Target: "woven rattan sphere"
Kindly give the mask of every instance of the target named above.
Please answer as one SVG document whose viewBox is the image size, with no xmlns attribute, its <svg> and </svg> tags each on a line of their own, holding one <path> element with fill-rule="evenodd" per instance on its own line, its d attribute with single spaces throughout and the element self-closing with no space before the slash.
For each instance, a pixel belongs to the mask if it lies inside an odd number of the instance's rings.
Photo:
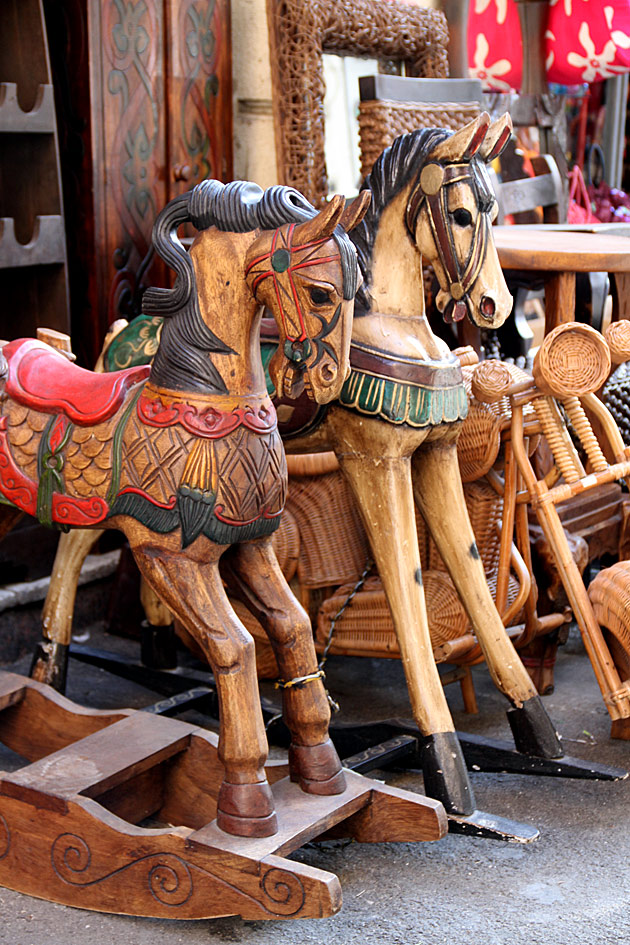
<svg viewBox="0 0 630 945">
<path fill-rule="evenodd" d="M 605 338 L 609 346 L 612 360 L 614 364 L 620 364 L 630 360 L 630 321 L 624 319 L 610 325 L 605 333 Z"/>
<path fill-rule="evenodd" d="M 534 361 L 533 370 L 535 382 L 540 389 L 557 397 L 576 396 L 592 392 L 600 388 L 606 380 L 610 372 L 611 363 L 610 348 L 600 333 L 588 325 L 577 323 L 567 323 L 558 326 L 545 337 Z"/>
<path fill-rule="evenodd" d="M 512 378 L 508 367 L 500 361 L 494 360 L 487 360 L 480 363 L 474 370 L 471 382 L 471 390 L 474 397 L 485 403 L 495 403 L 506 395 L 512 383 Z"/>
</svg>

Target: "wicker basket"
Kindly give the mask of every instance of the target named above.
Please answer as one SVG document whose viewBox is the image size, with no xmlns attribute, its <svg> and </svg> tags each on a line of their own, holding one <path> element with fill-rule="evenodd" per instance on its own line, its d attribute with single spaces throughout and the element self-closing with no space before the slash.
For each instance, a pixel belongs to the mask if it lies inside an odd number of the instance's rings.
<svg viewBox="0 0 630 945">
<path fill-rule="evenodd" d="M 399 658 L 400 653 L 387 600 L 379 576 L 369 578 L 335 624 L 331 653 Z M 418 533 L 430 633 L 433 647 L 456 640 L 470 633 L 470 623 L 442 559 L 421 518 L 417 517 Z M 502 517 L 502 501 L 486 482 L 481 481 L 465 485 L 465 495 L 471 523 L 481 555 L 491 593 L 495 593 L 500 541 L 497 527 Z M 316 643 L 321 650 L 327 643 L 332 622 L 356 584 L 354 580 L 343 585 L 320 606 L 317 620 Z M 508 606 L 515 600 L 519 590 L 519 584 L 511 576 L 508 591 Z M 514 622 L 521 620 L 519 614 Z"/>
<path fill-rule="evenodd" d="M 479 103 L 408 103 L 384 100 L 370 100 L 359 103 L 359 123 L 361 166 L 362 175 L 366 176 L 381 153 L 387 147 L 400 135 L 422 128 L 444 128 L 454 131 L 462 127 L 479 115 L 481 109 Z"/>
<path fill-rule="evenodd" d="M 620 561 L 598 573 L 588 587 L 588 592 L 596 619 L 603 629 L 608 632 L 608 640 L 616 667 L 623 682 L 630 678 L 630 561 Z"/>
<path fill-rule="evenodd" d="M 363 570 L 369 554 L 369 546 L 352 493 L 341 471 L 335 471 L 324 475 L 299 477 L 291 476 L 287 508 L 297 524 L 300 537 L 300 558 L 298 568 L 299 581 L 306 588 L 329 587 L 356 581 Z"/>
</svg>

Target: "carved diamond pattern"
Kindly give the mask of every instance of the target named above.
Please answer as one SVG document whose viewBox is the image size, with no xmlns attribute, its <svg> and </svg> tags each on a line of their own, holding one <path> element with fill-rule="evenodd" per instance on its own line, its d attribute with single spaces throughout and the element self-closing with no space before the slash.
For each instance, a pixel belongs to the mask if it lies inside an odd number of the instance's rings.
<svg viewBox="0 0 630 945">
<path fill-rule="evenodd" d="M 219 480 L 217 503 L 223 507 L 223 517 L 238 521 L 248 521 L 257 517 L 263 508 L 272 513 L 282 510 L 286 496 L 286 466 L 283 450 L 277 435 L 259 436 L 242 428 L 236 433 L 217 444 L 217 456 Z"/>
<path fill-rule="evenodd" d="M 139 423 L 134 416 L 125 433 L 123 452 L 123 465 L 120 483 L 120 489 L 129 486 L 141 489 L 160 502 L 167 502 L 175 493 L 179 484 L 188 452 L 195 437 L 178 425 L 165 428 L 152 428 Z"/>
</svg>

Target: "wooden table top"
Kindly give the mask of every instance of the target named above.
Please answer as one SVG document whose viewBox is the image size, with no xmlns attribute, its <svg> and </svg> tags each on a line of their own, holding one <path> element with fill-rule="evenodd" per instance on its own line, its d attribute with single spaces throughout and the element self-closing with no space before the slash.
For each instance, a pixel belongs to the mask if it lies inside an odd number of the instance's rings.
<svg viewBox="0 0 630 945">
<path fill-rule="evenodd" d="M 494 226 L 492 230 L 501 265 L 504 269 L 534 270 L 556 272 L 630 272 L 630 238 L 603 233 L 565 230 L 557 228 L 550 229 L 515 226 Z"/>
</svg>

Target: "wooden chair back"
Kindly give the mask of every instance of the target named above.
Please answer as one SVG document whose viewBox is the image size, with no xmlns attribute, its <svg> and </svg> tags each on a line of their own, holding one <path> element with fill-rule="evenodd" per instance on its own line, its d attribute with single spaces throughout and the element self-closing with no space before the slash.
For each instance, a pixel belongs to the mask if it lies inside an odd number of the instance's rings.
<svg viewBox="0 0 630 945">
<path fill-rule="evenodd" d="M 499 208 L 497 223 L 504 224 L 506 216 L 511 215 L 516 223 L 531 222 L 531 219 L 524 219 L 524 215 L 541 207 L 543 211 L 543 222 L 548 223 L 560 223 L 566 221 L 566 213 L 564 209 L 563 186 L 562 178 L 556 162 L 550 154 L 543 154 L 530 159 L 535 173 L 534 177 L 527 176 L 511 180 L 500 181 L 496 175 L 492 175 Z"/>
</svg>

